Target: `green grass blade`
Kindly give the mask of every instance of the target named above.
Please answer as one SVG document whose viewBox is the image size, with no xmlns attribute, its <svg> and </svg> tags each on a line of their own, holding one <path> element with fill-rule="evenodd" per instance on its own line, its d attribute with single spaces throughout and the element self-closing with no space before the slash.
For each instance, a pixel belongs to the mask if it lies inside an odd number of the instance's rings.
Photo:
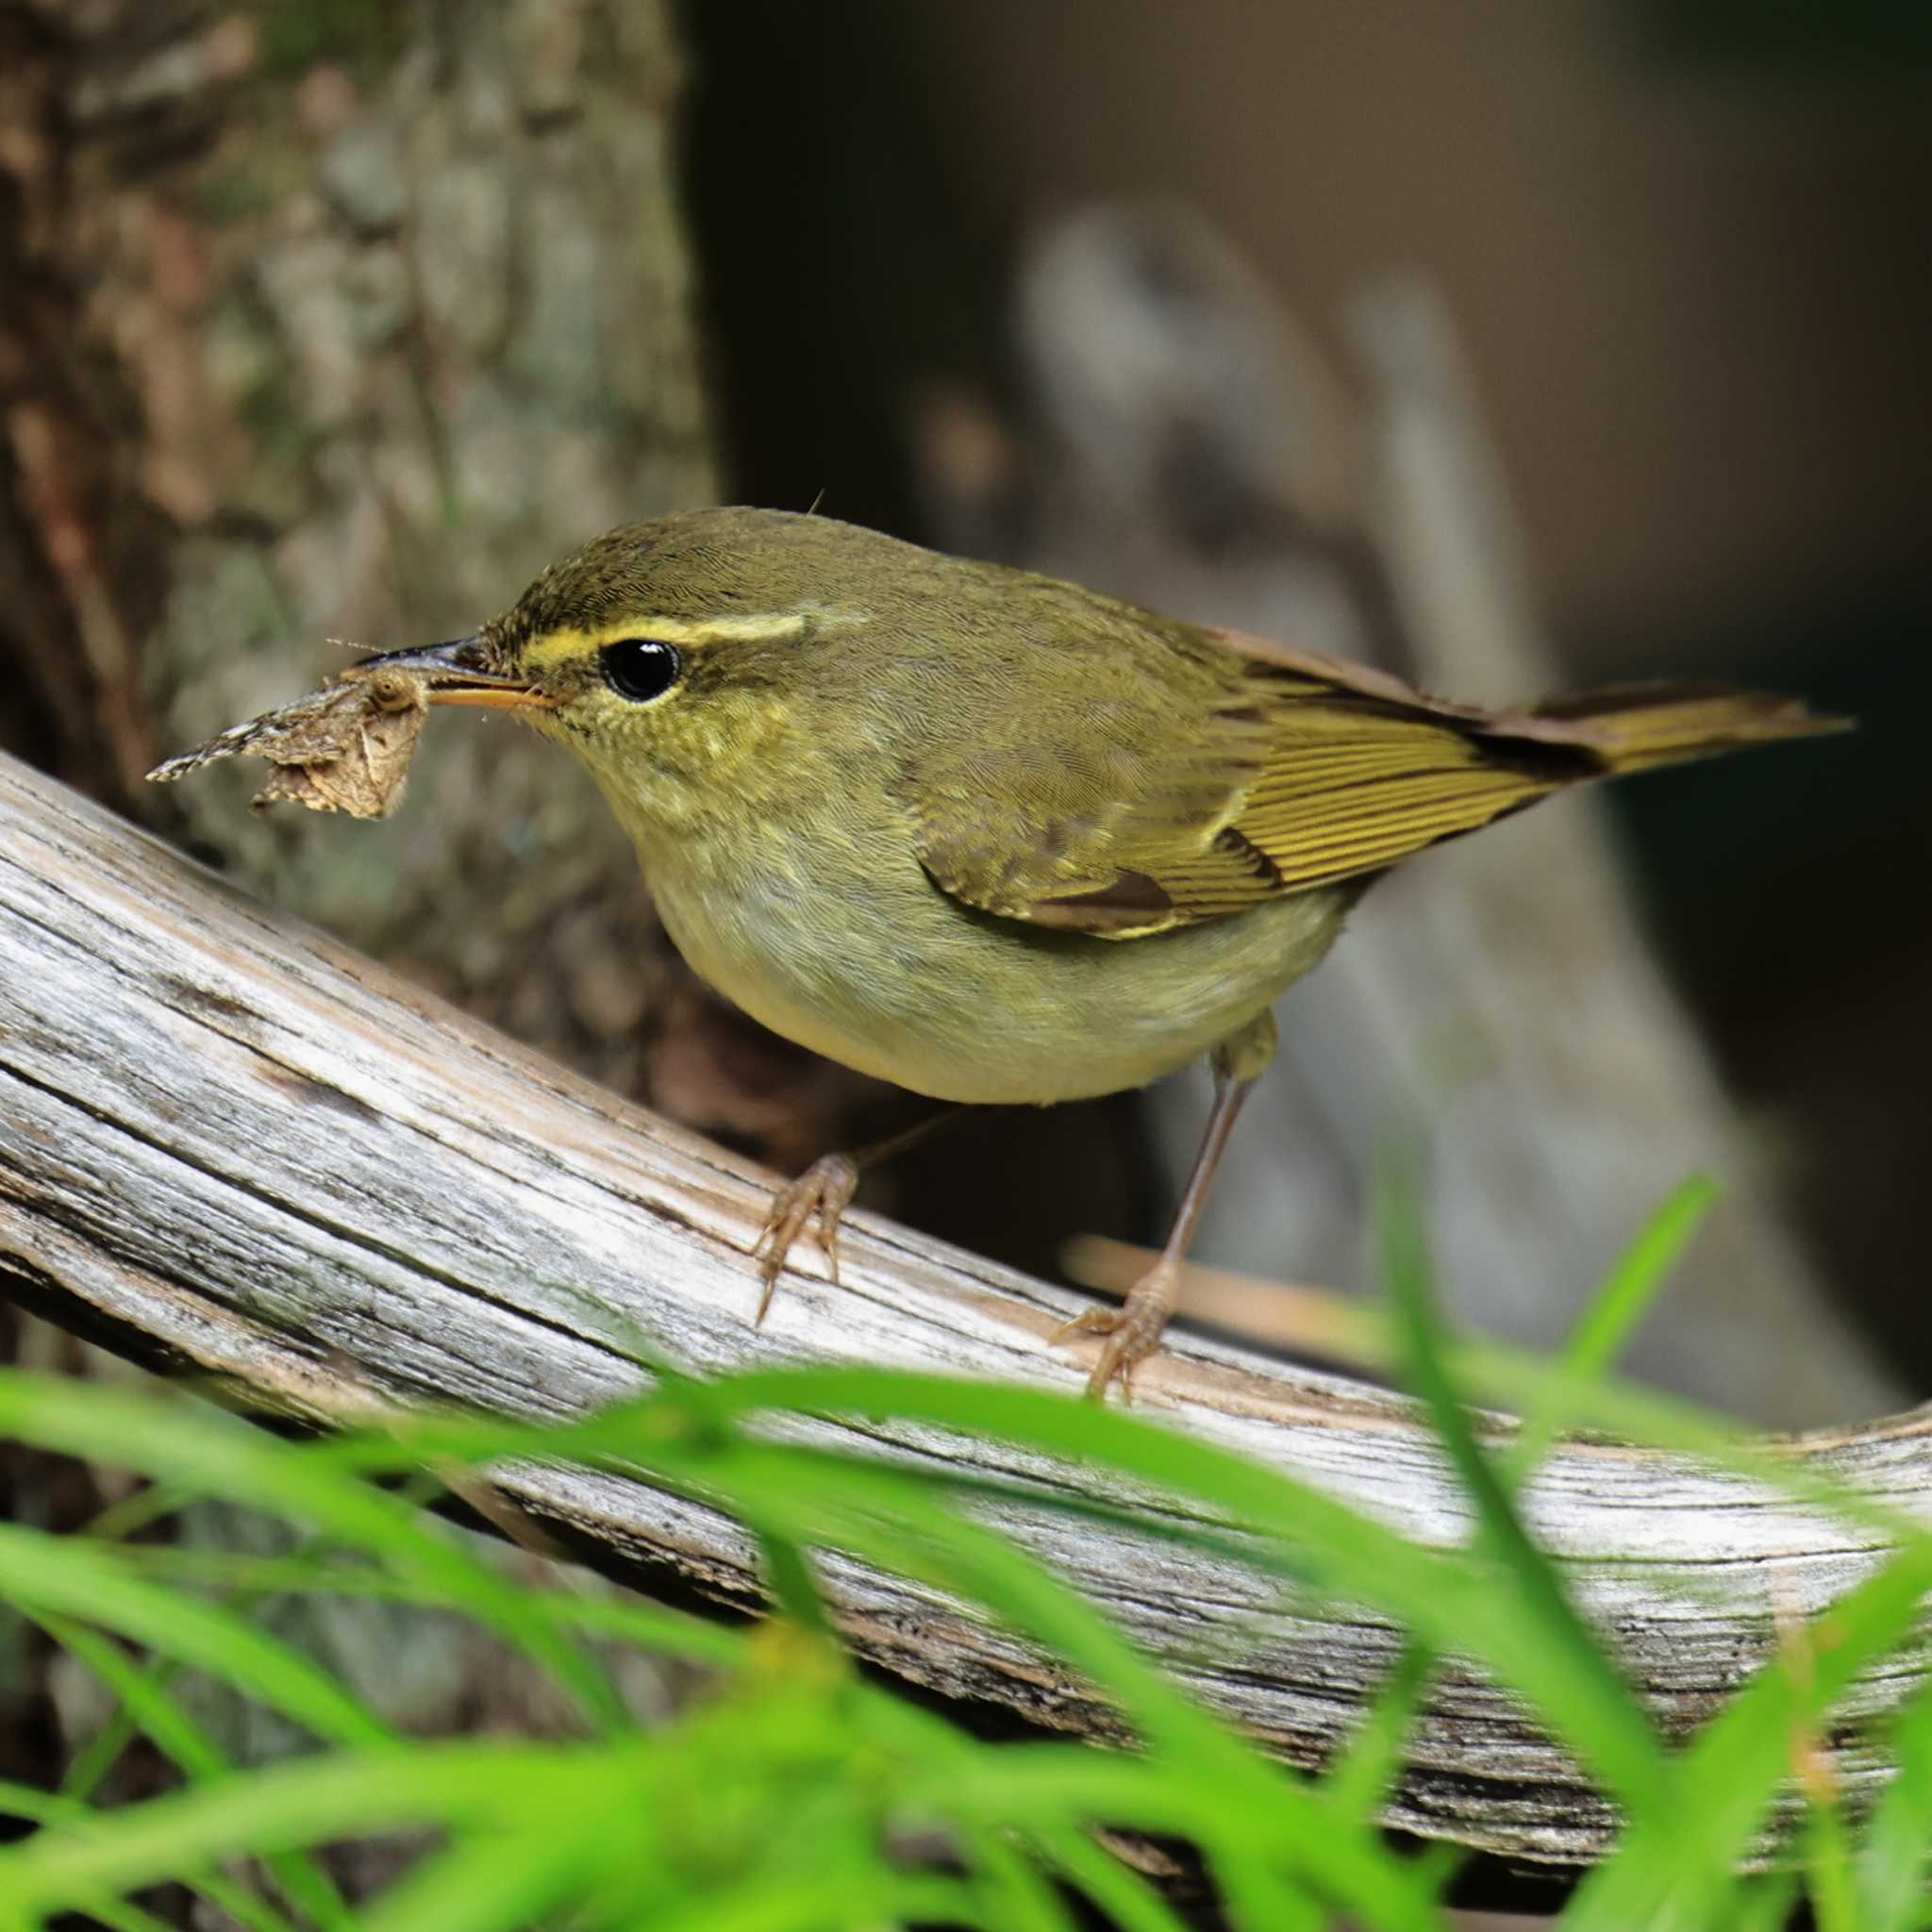
<svg viewBox="0 0 1932 1932">
<path fill-rule="evenodd" d="M 231 1768 L 225 1756 L 158 1679 L 124 1654 L 113 1641 L 69 1619 L 48 1617 L 44 1624 L 50 1635 L 118 1696 L 131 1722 L 180 1770 L 193 1779 L 224 1776 Z M 323 1868 L 302 1854 L 290 1854 L 272 1861 L 271 1868 L 293 1905 L 327 1932 L 348 1925 L 350 1912 Z M 276 1932 L 287 1923 L 244 1893 L 242 1905 L 227 1903 L 224 1908 L 257 1932 Z"/>
<path fill-rule="evenodd" d="M 1794 1925 L 1799 1897 L 1799 1878 L 1795 1871 L 1785 1871 L 1744 1881 L 1733 1894 L 1727 1918 L 1724 1919 L 1724 1932 L 1787 1932 Z"/>
<path fill-rule="evenodd" d="M 468 1600 L 446 1585 L 311 1556 L 260 1557 L 164 1545 L 122 1545 L 119 1557 L 130 1572 L 178 1583 L 271 1594 L 308 1593 L 408 1604 L 429 1609 L 464 1612 Z M 691 1662 L 727 1668 L 741 1661 L 744 1631 L 625 1594 L 584 1593 L 526 1583 L 518 1587 L 552 1621 L 581 1638 L 609 1640 Z"/>
<path fill-rule="evenodd" d="M 981 1828 L 960 1832 L 961 1850 L 972 1871 L 968 1883 L 987 1921 L 1008 1932 L 1079 1932 L 1069 1910 L 1037 1866 L 1024 1857 L 999 1830 Z"/>
<path fill-rule="evenodd" d="M 1206 1442 L 1094 1405 L 1023 1387 L 975 1385 L 898 1372 L 855 1369 L 758 1371 L 716 1384 L 712 1393 L 746 1413 L 770 1408 L 826 1417 L 922 1423 L 1021 1443 L 1030 1450 L 1116 1472 L 1129 1481 L 1190 1498 L 1222 1524 L 1237 1523 L 1287 1547 L 1327 1594 L 1372 1605 L 1438 1649 L 1470 1654 L 1528 1702 L 1557 1735 L 1587 1757 L 1597 1728 L 1578 1716 L 1570 1653 L 1551 1648 L 1541 1615 L 1520 1591 L 1497 1591 L 1490 1569 L 1477 1570 L 1463 1556 L 1419 1546 L 1312 1487 Z M 1623 1738 L 1656 1764 L 1655 1740 L 1599 1656 L 1591 1678 L 1625 1704 Z M 695 1480 L 697 1468 L 665 1453 L 658 1440 L 676 1436 L 665 1427 L 641 1447 L 635 1459 L 672 1482 Z M 621 1444 L 580 1430 L 579 1444 L 615 1456 Z"/>
<path fill-rule="evenodd" d="M 1777 1657 L 1678 1755 L 1661 1790 L 1661 1814 L 1696 1819 L 1696 1832 L 1662 1831 L 1655 1821 L 1634 1824 L 1619 1860 L 1590 1874 L 1573 1901 L 1570 1923 L 1581 1932 L 1616 1932 L 1666 1911 L 1678 1915 L 1668 1923 L 1700 1924 L 1710 1916 L 1789 1771 L 1790 1740 L 1820 1724 L 1861 1672 L 1913 1633 L 1923 1600 L 1932 1589 L 1932 1549 L 1905 1551 L 1812 1621 L 1807 1668 L 1799 1672 Z"/>
<path fill-rule="evenodd" d="M 1871 1932 L 1856 1912 L 1848 1832 L 1835 1794 L 1827 1791 L 1815 1795 L 1808 1806 L 1803 1841 L 1806 1886 L 1817 1932 Z"/>
<path fill-rule="evenodd" d="M 1887 1513 L 1809 1469 L 1777 1477 L 1729 1425 L 1611 1384 L 1607 1374 L 1710 1200 L 1705 1184 L 1678 1192 L 1619 1261 L 1556 1364 L 1507 1360 L 1527 1420 L 1507 1454 L 1492 1454 L 1462 1403 L 1495 1364 L 1443 1334 L 1418 1224 L 1388 1220 L 1398 1339 L 1445 1455 L 1475 1507 L 1471 1551 L 1420 1547 L 1294 1479 L 1147 1423 L 1042 1392 L 862 1370 L 788 1370 L 668 1385 L 603 1416 L 554 1426 L 434 1413 L 351 1441 L 286 1444 L 190 1405 L 0 1374 L 0 1429 L 147 1472 L 167 1487 L 125 1521 L 211 1492 L 313 1527 L 331 1547 L 273 1559 L 42 1538 L 0 1524 L 0 1581 L 120 1692 L 129 1714 L 195 1782 L 191 1790 L 105 1813 L 35 1797 L 42 1832 L 0 1850 L 0 1925 L 78 1910 L 113 1928 L 152 1932 L 119 1898 L 167 1878 L 195 1887 L 254 1932 L 290 1929 L 219 1870 L 226 1858 L 298 1859 L 308 1847 L 416 1828 L 446 1838 L 359 1923 L 384 1932 L 547 1924 L 559 1932 L 874 1925 L 938 1919 L 1013 1932 L 1066 1932 L 1055 1876 L 1128 1932 L 1177 1932 L 1177 1914 L 1093 1835 L 1109 1827 L 1193 1842 L 1240 1932 L 1324 1932 L 1341 1917 L 1377 1932 L 1441 1927 L 1453 1857 L 1404 1860 L 1374 1828 L 1439 1655 L 1469 1656 L 1607 1782 L 1632 1822 L 1613 1858 L 1581 1888 L 1565 1921 L 1591 1932 L 1771 1927 L 1792 1886 L 1735 1875 L 1790 1771 L 1792 1738 L 1815 1734 L 1850 1680 L 1907 1640 L 1932 1578 L 1932 1533 L 1906 1525 L 1898 1556 L 1824 1615 L 1807 1669 L 1773 1667 L 1670 1758 L 1516 1514 L 1515 1486 L 1565 1425 L 1605 1424 L 1753 1476 L 1770 1492 L 1842 1500 L 1844 1520 L 1872 1530 Z M 607 1733 L 568 1746 L 400 1743 L 377 1726 L 358 1744 L 244 1775 L 230 1772 L 166 1684 L 171 1657 L 236 1682 L 236 1611 L 169 1585 L 366 1594 L 456 1610 L 546 1665 Z M 1408 1647 L 1332 1774 L 1318 1784 L 1266 1760 L 1055 1574 L 985 1523 L 1003 1507 L 1067 1513 L 1151 1533 L 1286 1581 L 1298 1613 L 1347 1599 L 1395 1620 Z M 753 1532 L 786 1620 L 747 1637 L 647 1606 L 503 1578 L 373 1481 L 454 1468 L 458 1489 L 503 1461 L 575 1461 L 649 1481 L 731 1512 Z M 981 1609 L 1117 1711 L 1138 1748 L 979 1743 L 865 1678 L 826 1638 L 815 1575 L 829 1549 Z M 1932 1804 L 1908 1777 L 1932 1778 L 1932 1691 L 1894 1725 L 1904 1776 L 1882 1794 L 1855 1857 L 1836 1810 L 1814 1812 L 1807 1843 L 1821 1932 L 1895 1932 L 1922 1923 Z M 579 1648 L 592 1639 L 724 1666 L 733 1673 L 675 1724 L 638 1738 Z M 1121 1506 L 983 1477 L 915 1444 L 925 1428 L 1012 1442 L 1032 1457 L 1077 1462 L 1119 1490 Z M 958 1876 L 893 1866 L 891 1825 L 949 1833 L 966 1869 Z M 290 1694 L 280 1650 L 241 1661 L 247 1695 Z M 794 1416 L 857 1425 L 853 1447 L 790 1441 Z M 100 1629 L 125 1633 L 163 1657 L 146 1672 Z M 756 1848 L 741 1867 L 707 1852 L 712 1835 Z M 341 1926 L 340 1902 L 297 1899 L 324 1924 Z M 346 1695 L 319 1672 L 296 1701 Z M 317 1736 L 349 1743 L 340 1708 Z"/>
<path fill-rule="evenodd" d="M 397 1883 L 358 1922 L 358 1932 L 524 1932 L 583 1893 L 603 1863 L 602 1847 L 580 1835 L 553 1829 L 507 1831 L 467 1836 L 448 1852 L 431 1855 Z"/>
<path fill-rule="evenodd" d="M 1361 1841 L 1337 1830 L 1335 1819 L 1307 1791 L 1201 1710 L 1079 1597 L 993 1533 L 926 1508 L 906 1507 L 923 1493 L 885 1467 L 855 1464 L 842 1486 L 828 1484 L 821 1463 L 808 1483 L 798 1482 L 781 1447 L 741 1442 L 735 1451 L 711 1454 L 705 1480 L 713 1498 L 735 1509 L 741 1491 L 755 1495 L 769 1523 L 790 1503 L 785 1532 L 801 1543 L 828 1543 L 940 1589 L 972 1595 L 1105 1689 L 1154 1748 L 1188 1767 L 1190 1774 L 1267 1808 L 1285 1851 L 1292 1851 L 1373 1924 L 1395 1924 L 1414 1902 L 1413 1889 Z M 1224 1878 L 1266 1893 L 1279 1924 L 1294 1923 L 1294 1891 L 1248 1859 L 1245 1841 L 1226 1840 Z"/>
<path fill-rule="evenodd" d="M 528 1813 L 532 1792 L 541 1791 L 554 1810 L 588 1817 L 607 1810 L 637 1775 L 636 1747 L 555 1747 L 480 1740 L 342 1752 L 288 1761 L 96 1815 L 95 1827 L 83 1836 L 42 1836 L 0 1848 L 0 1925 L 31 1922 L 32 1914 L 73 1908 L 92 1896 L 128 1892 L 196 1873 L 233 1857 L 261 1856 L 421 1826 L 508 1828 Z"/>
<path fill-rule="evenodd" d="M 628 1727 L 628 1714 L 606 1674 L 531 1609 L 521 1593 L 451 1539 L 432 1532 L 423 1512 L 337 1468 L 322 1445 L 283 1442 L 244 1423 L 174 1396 L 10 1371 L 0 1376 L 0 1434 L 48 1450 L 145 1474 L 187 1492 L 217 1496 L 323 1530 L 337 1541 L 385 1560 L 400 1572 L 440 1581 L 461 1594 L 477 1621 L 490 1624 L 555 1675 L 592 1721 L 613 1735 Z"/>
<path fill-rule="evenodd" d="M 1574 1399 L 1611 1372 L 1718 1198 L 1716 1183 L 1698 1175 L 1676 1190 L 1614 1263 L 1550 1367 L 1550 1384 L 1557 1400 L 1568 1390 Z M 1501 1462 L 1502 1473 L 1513 1488 L 1540 1463 L 1559 1432 L 1559 1409 L 1553 1410 L 1550 1391 L 1524 1413 L 1521 1431 Z"/>
<path fill-rule="evenodd" d="M 57 1832 L 81 1836 L 101 1828 L 102 1816 L 81 1803 L 0 1779 L 0 1817 L 14 1817 Z M 254 1894 L 219 1873 L 208 1872 L 198 1874 L 192 1888 L 245 1927 L 260 1924 L 275 1932 L 288 1932 L 287 1922 L 274 1916 L 259 1917 L 265 1909 Z M 158 1920 L 126 1901 L 101 1895 L 76 1898 L 75 1906 L 114 1932 L 170 1932 Z"/>
<path fill-rule="evenodd" d="M 901 1875 L 882 1869 L 858 1874 L 842 1872 L 783 1874 L 745 1886 L 724 1897 L 708 1896 L 683 1908 L 632 1923 L 636 1932 L 868 1932 L 889 1926 L 987 1927 L 989 1932 L 1006 1932 L 982 1917 L 972 1888 L 959 1880 L 921 1874 Z"/>
<path fill-rule="evenodd" d="M 1028 1834 L 1040 1856 L 1061 1874 L 1064 1881 L 1083 1894 L 1117 1932 L 1189 1932 L 1189 1927 L 1153 1886 L 1081 1827 L 1055 1826 Z"/>
<path fill-rule="evenodd" d="M 1467 1411 L 1449 1374 L 1432 1275 L 1412 1193 L 1384 1182 L 1378 1214 L 1383 1269 L 1404 1335 L 1407 1368 L 1415 1392 L 1427 1407 L 1441 1442 L 1477 1514 L 1477 1547 L 1491 1557 L 1499 1594 L 1515 1598 L 1530 1639 L 1547 1660 L 1547 1674 L 1563 1682 L 1567 1709 L 1565 1728 L 1609 1793 L 1629 1814 L 1639 1814 L 1650 1802 L 1663 1776 L 1663 1755 L 1654 1726 L 1575 1608 L 1557 1571 L 1530 1540 L 1504 1484 L 1478 1444 Z"/>
<path fill-rule="evenodd" d="M 806 1553 L 797 1543 L 759 1523 L 747 1521 L 758 1541 L 768 1588 L 778 1612 L 819 1638 L 832 1639 L 833 1627 Z"/>
<path fill-rule="evenodd" d="M 388 1727 L 347 1690 L 300 1653 L 228 1612 L 186 1594 L 148 1583 L 128 1571 L 110 1549 L 92 1549 L 78 1541 L 0 1523 L 0 1593 L 37 1618 L 67 1616 L 109 1628 L 236 1687 L 325 1740 L 352 1746 L 387 1742 L 392 1737 Z"/>
<path fill-rule="evenodd" d="M 1436 1664 L 1435 1654 L 1422 1644 L 1406 1643 L 1389 1677 L 1322 1784 L 1324 1797 L 1343 1818 L 1363 1825 L 1374 1823 L 1388 1801 L 1403 1760 L 1404 1748 Z"/>
<path fill-rule="evenodd" d="M 1864 1834 L 1856 1874 L 1859 1924 L 1871 1932 L 1915 1932 L 1927 1919 L 1928 1880 L 1932 1880 L 1932 1690 L 1922 1690 L 1893 1723 L 1890 1741 L 1897 1771 L 1873 1810 Z"/>
<path fill-rule="evenodd" d="M 1464 1339 L 1452 1343 L 1444 1359 L 1466 1398 L 1529 1415 L 1559 1432 L 1597 1430 L 1646 1446 L 1676 1453 L 1822 1511 L 1887 1543 L 1903 1545 L 1932 1539 L 1932 1529 L 1899 1507 L 1823 1473 L 1803 1443 L 1770 1436 L 1687 1400 L 1609 1377 L 1587 1381 L 1555 1375 L 1548 1357 L 1503 1343 Z"/>
<path fill-rule="evenodd" d="M 1692 1176 L 1674 1191 L 1616 1260 L 1568 1339 L 1556 1365 L 1565 1374 L 1582 1380 L 1593 1379 L 1610 1372 L 1719 1198 L 1718 1185 L 1707 1175 Z"/>
<path fill-rule="evenodd" d="M 1717 1196 L 1715 1184 L 1698 1177 L 1675 1191 L 1613 1266 L 1551 1366 L 1554 1376 L 1579 1389 L 1604 1376 L 1613 1366 L 1651 1307 Z M 1325 1794 L 1346 1818 L 1368 1821 L 1387 1803 L 1402 1763 L 1405 1746 L 1435 1666 L 1434 1652 L 1412 1640 L 1407 1643 L 1389 1680 L 1324 1780 Z M 1526 1412 L 1519 1434 L 1498 1463 L 1498 1475 L 1513 1491 L 1539 1463 L 1557 1433 L 1557 1424 L 1545 1410 Z M 1445 1866 L 1445 1882 L 1455 1867 Z"/>
</svg>

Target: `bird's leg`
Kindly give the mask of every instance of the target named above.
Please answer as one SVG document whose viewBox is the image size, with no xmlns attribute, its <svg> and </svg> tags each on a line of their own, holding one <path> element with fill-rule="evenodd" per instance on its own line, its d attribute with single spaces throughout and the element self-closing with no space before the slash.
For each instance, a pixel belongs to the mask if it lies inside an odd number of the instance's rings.
<svg viewBox="0 0 1932 1932">
<path fill-rule="evenodd" d="M 1131 1399 L 1131 1371 L 1155 1350 L 1177 1303 L 1181 1269 L 1226 1144 L 1250 1089 L 1274 1058 L 1277 1036 L 1272 1013 L 1265 1010 L 1215 1048 L 1211 1060 L 1216 1089 L 1209 1119 L 1178 1209 L 1159 1259 L 1133 1286 L 1121 1307 L 1091 1308 L 1058 1328 L 1052 1339 L 1057 1342 L 1077 1334 L 1098 1334 L 1107 1338 L 1089 1381 L 1088 1394 L 1100 1400 L 1112 1380 L 1119 1379 L 1124 1398 Z"/>
<path fill-rule="evenodd" d="M 854 1195 L 862 1170 L 911 1147 L 971 1109 L 959 1106 L 945 1108 L 854 1154 L 839 1153 L 823 1156 L 776 1192 L 752 1254 L 759 1264 L 762 1291 L 755 1321 L 762 1324 L 791 1247 L 815 1215 L 832 1282 L 839 1280 L 838 1233 L 842 1217 Z"/>
</svg>

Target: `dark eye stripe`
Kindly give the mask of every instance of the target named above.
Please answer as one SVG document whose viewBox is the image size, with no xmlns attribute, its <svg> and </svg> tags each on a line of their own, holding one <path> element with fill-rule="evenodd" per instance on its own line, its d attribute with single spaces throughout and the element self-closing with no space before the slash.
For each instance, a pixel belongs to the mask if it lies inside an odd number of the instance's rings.
<svg viewBox="0 0 1932 1932">
<path fill-rule="evenodd" d="M 604 679 L 610 689 L 631 702 L 647 703 L 664 695 L 678 682 L 683 671 L 683 658 L 675 646 L 664 641 L 643 638 L 617 640 L 602 646 L 598 657 Z"/>
</svg>

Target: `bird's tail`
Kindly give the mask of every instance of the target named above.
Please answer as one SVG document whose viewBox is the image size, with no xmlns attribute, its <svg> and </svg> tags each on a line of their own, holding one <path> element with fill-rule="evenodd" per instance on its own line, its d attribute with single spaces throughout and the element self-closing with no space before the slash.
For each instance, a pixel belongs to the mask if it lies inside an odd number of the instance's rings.
<svg viewBox="0 0 1932 1932">
<path fill-rule="evenodd" d="M 1590 749 L 1604 760 L 1609 774 L 1633 772 L 1777 741 L 1835 733 L 1852 728 L 1851 720 L 1811 712 L 1801 700 L 1714 685 L 1655 683 L 1616 687 L 1548 700 L 1534 707 L 1530 716 L 1561 727 L 1561 739 Z"/>
</svg>

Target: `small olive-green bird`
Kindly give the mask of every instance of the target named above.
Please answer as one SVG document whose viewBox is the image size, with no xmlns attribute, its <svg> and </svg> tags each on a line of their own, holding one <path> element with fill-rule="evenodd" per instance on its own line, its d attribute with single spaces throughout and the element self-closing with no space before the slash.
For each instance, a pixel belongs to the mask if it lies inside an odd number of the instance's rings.
<svg viewBox="0 0 1932 1932">
<path fill-rule="evenodd" d="M 1433 698 L 1383 673 L 1142 610 L 1059 580 L 944 556 L 820 516 L 721 508 L 612 530 L 543 574 L 508 611 L 473 637 L 375 659 L 425 675 L 431 701 L 514 709 L 584 760 L 632 839 L 666 929 L 699 975 L 773 1030 L 847 1065 L 946 1103 L 1047 1104 L 1138 1088 L 1208 1054 L 1217 1077 L 1211 1119 L 1163 1256 L 1117 1309 L 1091 1310 L 1065 1329 L 1105 1336 L 1090 1386 L 1097 1395 L 1154 1349 L 1175 1304 L 1180 1264 L 1245 1091 L 1273 1058 L 1272 1002 L 1322 958 L 1367 885 L 1399 860 L 1582 782 L 1831 727 L 1794 701 L 1697 685 L 1617 689 L 1497 713 Z M 767 1301 L 791 1242 L 814 1214 L 836 1278 L 836 1230 L 857 1177 L 851 1158 L 831 1157 L 779 1193 L 760 1244 Z"/>
</svg>

